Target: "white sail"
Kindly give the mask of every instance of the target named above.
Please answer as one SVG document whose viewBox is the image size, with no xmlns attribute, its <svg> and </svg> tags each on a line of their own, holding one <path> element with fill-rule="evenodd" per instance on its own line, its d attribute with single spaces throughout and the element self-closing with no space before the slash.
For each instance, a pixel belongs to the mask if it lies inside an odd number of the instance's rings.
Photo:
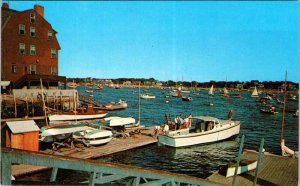
<svg viewBox="0 0 300 186">
<path fill-rule="evenodd" d="M 255 87 L 255 88 L 253 92 L 252 93 L 251 97 L 259 97 L 258 92 L 256 86 Z"/>
<path fill-rule="evenodd" d="M 226 88 L 225 86 L 223 91 L 224 95 L 230 94 L 229 93 L 229 92 Z"/>
<path fill-rule="evenodd" d="M 213 85 L 212 85 L 209 91 L 209 95 L 214 95 L 213 89 Z"/>
</svg>

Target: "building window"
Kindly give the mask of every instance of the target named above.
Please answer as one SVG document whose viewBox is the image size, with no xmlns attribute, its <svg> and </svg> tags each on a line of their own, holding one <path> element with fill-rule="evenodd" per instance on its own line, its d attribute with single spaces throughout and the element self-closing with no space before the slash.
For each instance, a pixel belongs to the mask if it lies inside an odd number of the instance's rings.
<svg viewBox="0 0 300 186">
<path fill-rule="evenodd" d="M 56 67 L 52 66 L 51 67 L 51 73 L 52 75 L 56 75 L 57 74 L 56 71 Z"/>
<path fill-rule="evenodd" d="M 36 49 L 35 45 L 30 45 L 30 55 L 36 55 Z"/>
<path fill-rule="evenodd" d="M 51 49 L 51 58 L 56 58 L 56 49 Z"/>
<path fill-rule="evenodd" d="M 21 24 L 19 24 L 19 34 L 21 35 L 25 35 L 25 25 Z"/>
<path fill-rule="evenodd" d="M 11 71 L 12 73 L 16 73 L 17 71 L 17 67 L 15 63 L 13 63 L 12 66 Z"/>
<path fill-rule="evenodd" d="M 19 50 L 20 54 L 25 54 L 25 44 L 23 43 L 19 43 Z"/>
<path fill-rule="evenodd" d="M 52 32 L 50 31 L 48 31 L 48 40 L 51 40 L 52 38 Z"/>
<path fill-rule="evenodd" d="M 32 13 L 30 15 L 30 23 L 35 23 L 35 15 L 36 14 Z"/>
<path fill-rule="evenodd" d="M 34 74 L 32 75 L 36 74 L 36 65 L 35 64 L 31 64 L 30 67 L 30 74 Z"/>
<path fill-rule="evenodd" d="M 35 31 L 35 27 L 30 27 L 30 35 L 31 37 L 35 37 L 36 35 Z"/>
</svg>

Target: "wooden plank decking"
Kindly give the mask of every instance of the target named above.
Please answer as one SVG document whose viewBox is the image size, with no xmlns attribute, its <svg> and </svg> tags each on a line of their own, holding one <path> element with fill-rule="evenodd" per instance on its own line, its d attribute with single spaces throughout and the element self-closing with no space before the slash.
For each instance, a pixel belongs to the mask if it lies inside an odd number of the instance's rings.
<svg viewBox="0 0 300 186">
<path fill-rule="evenodd" d="M 66 156 L 74 157 L 84 159 L 88 159 L 97 158 L 119 152 L 131 149 L 136 148 L 155 143 L 158 142 L 156 138 L 150 136 L 149 134 L 154 134 L 154 128 L 152 127 L 141 131 L 142 134 L 136 135 L 130 136 L 132 137 L 122 138 L 113 138 L 112 141 L 107 144 L 102 146 L 85 148 L 81 151 L 74 149 L 67 148 L 63 148 L 56 152 L 49 149 L 40 152 L 48 154 L 55 154 L 53 153 L 59 154 L 57 153 L 62 154 Z M 41 170 L 47 169 L 47 167 L 40 167 L 29 165 L 12 165 L 12 175 L 17 176 L 24 175 L 30 173 L 37 172 Z"/>
<path fill-rule="evenodd" d="M 277 185 L 284 186 L 294 186 L 298 185 L 298 159 L 294 158 L 278 156 L 268 155 L 263 155 L 262 163 L 260 168 L 257 181 L 257 185 L 261 185 L 266 186 L 264 185 L 273 186 Z M 237 177 L 235 185 L 239 185 L 248 186 L 253 185 L 253 181 L 255 176 L 255 169 L 246 173 L 242 174 Z M 213 181 L 221 184 L 228 185 L 232 185 L 233 177 L 226 178 L 224 175 L 219 172 L 217 172 L 207 178 L 207 180 Z"/>
</svg>

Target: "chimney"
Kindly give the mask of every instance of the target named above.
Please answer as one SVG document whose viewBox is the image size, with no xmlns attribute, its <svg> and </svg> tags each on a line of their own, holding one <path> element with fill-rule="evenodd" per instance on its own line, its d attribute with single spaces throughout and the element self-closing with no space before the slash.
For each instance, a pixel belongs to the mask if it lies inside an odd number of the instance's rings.
<svg viewBox="0 0 300 186">
<path fill-rule="evenodd" d="M 9 8 L 9 4 L 7 3 L 3 3 L 2 8 L 10 9 Z"/>
<path fill-rule="evenodd" d="M 44 17 L 44 7 L 40 5 L 34 5 L 34 9 L 37 13 L 43 17 Z"/>
</svg>

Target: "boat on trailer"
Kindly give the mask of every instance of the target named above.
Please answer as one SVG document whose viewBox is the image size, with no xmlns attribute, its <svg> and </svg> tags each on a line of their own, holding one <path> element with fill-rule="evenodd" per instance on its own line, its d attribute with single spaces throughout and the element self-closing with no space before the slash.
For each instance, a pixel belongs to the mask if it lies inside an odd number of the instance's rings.
<svg viewBox="0 0 300 186">
<path fill-rule="evenodd" d="M 90 104 L 86 107 L 88 108 L 78 108 L 76 112 L 65 112 L 50 114 L 48 115 L 49 119 L 50 122 L 55 121 L 66 121 L 79 120 L 98 119 L 104 118 L 108 113 L 107 111 L 93 109 L 95 108 Z"/>
<path fill-rule="evenodd" d="M 158 138 L 158 142 L 161 144 L 173 147 L 181 147 L 195 145 L 215 142 L 227 139 L 238 135 L 240 131 L 240 121 L 224 120 L 218 119 L 214 117 L 206 116 L 197 116 L 192 118 L 192 128 L 186 128 L 173 131 L 169 131 L 165 134 L 159 135 Z"/>
</svg>

